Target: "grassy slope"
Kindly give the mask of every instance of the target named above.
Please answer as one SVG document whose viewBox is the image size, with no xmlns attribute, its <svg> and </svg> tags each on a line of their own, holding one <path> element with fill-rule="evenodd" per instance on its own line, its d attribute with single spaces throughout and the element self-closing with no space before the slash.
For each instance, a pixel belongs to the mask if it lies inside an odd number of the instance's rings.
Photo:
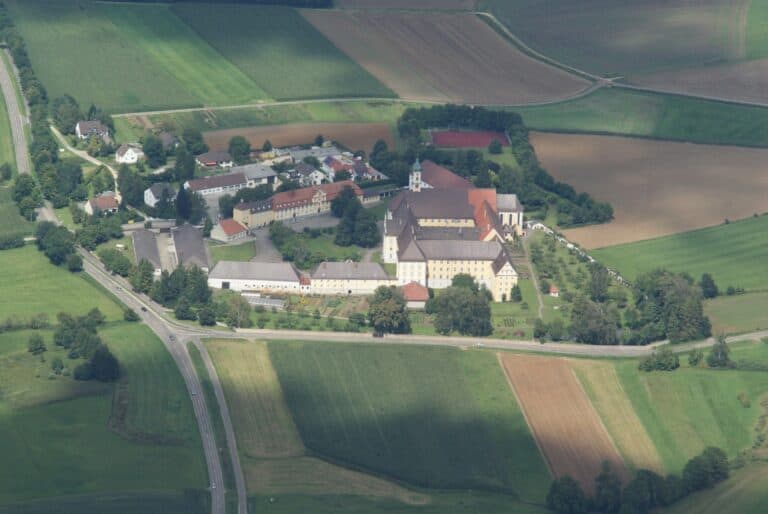
<svg viewBox="0 0 768 514">
<path fill-rule="evenodd" d="M 273 343 L 269 348 L 287 400 L 306 446 L 320 454 L 392 476 L 413 484 L 444 488 L 494 488 L 516 493 L 527 500 L 542 501 L 549 483 L 548 474 L 523 418 L 493 355 L 449 349 L 406 348 L 290 343 Z"/>
<path fill-rule="evenodd" d="M 191 4 L 177 4 L 172 8 L 176 13 L 223 55 L 237 66 L 271 96 L 278 99 L 313 98 L 348 96 L 394 96 L 391 92 L 361 67 L 342 53 L 294 9 L 272 7 L 237 5 Z"/>
<path fill-rule="evenodd" d="M 672 373 L 664 372 L 645 373 L 639 372 L 635 361 L 625 361 L 615 365 L 623 387 L 655 445 L 667 471 L 679 473 L 687 460 L 699 452 L 706 446 L 717 446 L 723 449 L 733 458 L 740 450 L 751 446 L 754 435 L 753 428 L 761 411 L 757 400 L 768 391 L 768 373 L 730 371 L 722 372 L 703 369 L 692 369 L 685 367 Z M 753 404 L 750 408 L 744 408 L 737 398 L 738 394 L 744 392 Z"/>
<path fill-rule="evenodd" d="M 686 141 L 707 144 L 726 144 L 748 146 L 768 146 L 768 108 L 735 105 L 727 103 L 617 89 L 603 89 L 583 98 L 544 106 L 514 108 L 522 114 L 527 125 L 534 129 L 551 131 L 603 133 Z"/>
<path fill-rule="evenodd" d="M 755 59 L 768 57 L 768 0 L 751 0 L 748 13 L 746 32 L 746 52 L 748 58 Z"/>
<path fill-rule="evenodd" d="M 693 7 L 683 5 L 687 2 L 650 0 L 588 0 L 576 3 L 569 0 L 481 0 L 480 7 L 493 13 L 527 44 L 548 56 L 598 74 L 632 74 L 699 65 L 733 57 L 737 49 L 738 13 L 737 2 L 723 0 Z"/>
<path fill-rule="evenodd" d="M 744 333 L 768 328 L 768 292 L 760 292 L 734 296 L 723 296 L 704 302 L 705 313 L 711 320 L 713 327 L 713 333 Z"/>
<path fill-rule="evenodd" d="M 768 235 L 768 215 L 666 237 L 595 250 L 593 256 L 609 267 L 616 268 L 631 281 L 640 273 L 661 267 L 678 272 L 687 272 L 698 279 L 705 272 L 711 273 L 722 290 L 731 285 L 751 290 L 768 289 L 768 269 L 765 264 L 768 260 L 768 246 L 764 243 Z"/>
<path fill-rule="evenodd" d="M 70 273 L 66 269 L 54 266 L 33 246 L 28 245 L 23 248 L 3 251 L 0 255 L 4 266 L 0 266 L 0 319 L 12 314 L 27 318 L 39 312 L 46 312 L 53 318 L 59 312 L 68 312 L 74 314 L 83 314 L 92 308 L 97 307 L 111 320 L 122 319 L 122 310 L 112 299 L 78 275 Z"/>
</svg>

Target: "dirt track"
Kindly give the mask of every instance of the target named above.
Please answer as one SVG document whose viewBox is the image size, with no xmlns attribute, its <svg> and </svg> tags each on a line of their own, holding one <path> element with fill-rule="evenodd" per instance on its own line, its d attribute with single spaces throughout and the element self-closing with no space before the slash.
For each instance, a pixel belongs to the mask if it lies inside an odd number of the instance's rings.
<svg viewBox="0 0 768 514">
<path fill-rule="evenodd" d="M 389 125 L 385 123 L 302 123 L 292 124 L 239 128 L 205 132 L 204 139 L 209 146 L 214 149 L 227 149 L 230 138 L 239 135 L 244 137 L 256 148 L 261 148 L 265 140 L 269 139 L 274 146 L 287 146 L 301 144 L 311 144 L 318 134 L 322 134 L 326 140 L 333 140 L 341 143 L 354 151 L 361 149 L 369 153 L 377 139 L 384 139 L 390 147 L 395 146 L 392 131 Z"/>
<path fill-rule="evenodd" d="M 539 103 L 570 97 L 589 87 L 589 82 L 528 57 L 510 44 L 476 16 L 471 14 L 376 12 L 306 10 L 302 14 L 335 44 L 403 98 L 464 103 L 509 104 Z"/>
<path fill-rule="evenodd" d="M 768 211 L 768 175 L 765 171 L 765 164 L 768 160 L 768 150 L 692 144 L 605 136 L 533 133 L 532 140 L 541 163 L 554 177 L 613 205 L 616 219 L 608 224 L 592 226 L 564 231 L 568 237 L 589 249 L 652 238 L 719 224 L 726 218 L 737 219 Z"/>
<path fill-rule="evenodd" d="M 626 480 L 628 472 L 618 452 L 605 427 L 566 360 L 555 358 L 524 355 L 502 354 L 500 360 L 508 380 L 526 417 L 527 422 L 552 473 L 557 476 L 569 475 L 578 481 L 586 492 L 594 490 L 594 478 L 600 472 L 602 461 L 609 461 L 616 472 Z"/>
</svg>

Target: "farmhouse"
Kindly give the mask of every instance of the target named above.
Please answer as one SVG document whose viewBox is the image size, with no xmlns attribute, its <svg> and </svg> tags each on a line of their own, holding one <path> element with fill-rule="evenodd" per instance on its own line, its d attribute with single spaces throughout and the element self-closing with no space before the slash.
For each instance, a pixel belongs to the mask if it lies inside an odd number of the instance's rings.
<svg viewBox="0 0 768 514">
<path fill-rule="evenodd" d="M 97 137 L 105 140 L 109 140 L 109 131 L 108 127 L 98 120 L 89 120 L 87 121 L 79 121 L 75 127 L 75 133 L 78 138 L 84 140 L 93 137 Z"/>
<path fill-rule="evenodd" d="M 323 181 L 327 181 L 327 176 L 322 172 L 316 169 L 312 166 L 306 163 L 300 162 L 302 163 L 297 164 L 292 174 L 291 173 L 293 179 L 298 181 L 301 185 L 306 186 L 319 185 L 323 183 Z"/>
<path fill-rule="evenodd" d="M 164 151 L 168 152 L 176 148 L 179 143 L 178 139 L 175 134 L 167 131 L 163 131 L 158 134 L 158 138 L 160 139 Z"/>
<path fill-rule="evenodd" d="M 119 208 L 119 204 L 113 192 L 105 192 L 100 195 L 89 200 L 84 204 L 84 210 L 88 215 L 111 214 L 116 213 Z"/>
<path fill-rule="evenodd" d="M 277 172 L 270 167 L 263 164 L 254 163 L 241 166 L 232 167 L 232 173 L 242 173 L 245 178 L 247 187 L 252 188 L 262 185 L 270 184 L 274 189 L 277 184 Z"/>
<path fill-rule="evenodd" d="M 211 230 L 211 238 L 218 241 L 225 242 L 232 242 L 243 238 L 247 236 L 248 232 L 244 226 L 232 219 L 223 219 Z"/>
<path fill-rule="evenodd" d="M 152 185 L 144 191 L 144 202 L 147 206 L 156 207 L 157 203 L 161 201 L 164 196 L 169 200 L 173 201 L 177 193 L 173 186 L 168 183 L 160 182 Z"/>
<path fill-rule="evenodd" d="M 350 187 L 361 200 L 363 196 L 362 190 L 352 181 L 343 181 L 278 193 L 266 200 L 255 202 L 242 202 L 234 207 L 233 216 L 234 220 L 251 229 L 265 226 L 273 221 L 284 221 L 329 212 L 331 202 L 345 187 Z"/>
<path fill-rule="evenodd" d="M 155 233 L 149 230 L 143 229 L 132 231 L 132 239 L 136 263 L 140 263 L 144 259 L 153 266 L 153 273 L 155 277 L 160 276 L 162 270 L 162 266 L 158 246 L 157 238 Z"/>
<path fill-rule="evenodd" d="M 170 244 L 168 249 L 171 259 L 171 268 L 175 268 L 180 265 L 187 267 L 192 266 L 196 266 L 208 273 L 210 265 L 210 259 L 207 248 L 203 239 L 202 232 L 197 228 L 189 224 L 185 224 L 181 226 L 171 228 L 171 233 Z"/>
<path fill-rule="evenodd" d="M 378 263 L 336 262 L 322 262 L 311 275 L 311 285 L 310 290 L 313 294 L 324 295 L 371 295 L 380 286 L 388 287 L 397 285 L 397 279 L 390 278 L 382 267 Z"/>
<path fill-rule="evenodd" d="M 407 308 L 412 309 L 424 309 L 427 301 L 429 298 L 429 293 L 428 288 L 417 282 L 410 282 L 402 287 L 402 292 L 405 299 Z"/>
<path fill-rule="evenodd" d="M 144 158 L 144 152 L 139 148 L 135 146 L 126 144 L 122 144 L 117 150 L 115 155 L 115 159 L 118 164 L 136 164 L 139 160 Z"/>
<path fill-rule="evenodd" d="M 204 196 L 214 194 L 235 192 L 247 186 L 247 180 L 242 172 L 211 176 L 187 181 L 184 185 L 185 189 L 198 193 Z"/>
<path fill-rule="evenodd" d="M 225 151 L 210 151 L 196 156 L 196 161 L 200 166 L 208 168 L 213 168 L 217 167 L 222 168 L 231 168 L 234 164 L 231 155 Z"/>
<path fill-rule="evenodd" d="M 448 287 L 455 276 L 462 273 L 470 274 L 480 284 L 485 286 L 497 302 L 508 295 L 518 279 L 507 250 L 503 243 L 522 231 L 519 224 L 507 224 L 504 220 L 518 222 L 522 219 L 522 208 L 514 195 L 498 195 L 494 189 L 466 188 L 463 180 L 444 168 L 429 178 L 441 186 L 456 185 L 458 188 L 423 188 L 420 175 L 424 168 L 416 161 L 410 178 L 410 190 L 402 192 L 391 201 L 385 214 L 384 227 L 383 255 L 384 262 L 397 264 L 398 283 L 403 285 L 415 282 L 425 287 L 440 288 Z"/>
<path fill-rule="evenodd" d="M 296 294 L 303 293 L 300 274 L 291 264 L 286 262 L 276 263 L 220 261 L 209 274 L 208 285 L 213 288 L 222 289 L 229 289 L 240 292 L 254 292 Z"/>
</svg>

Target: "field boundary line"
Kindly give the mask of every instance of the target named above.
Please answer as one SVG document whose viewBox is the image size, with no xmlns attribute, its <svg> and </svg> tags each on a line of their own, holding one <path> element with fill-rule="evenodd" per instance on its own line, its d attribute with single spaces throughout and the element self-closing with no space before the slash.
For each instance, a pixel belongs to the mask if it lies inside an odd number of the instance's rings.
<svg viewBox="0 0 768 514">
<path fill-rule="evenodd" d="M 502 352 L 496 352 L 497 362 L 501 368 L 507 382 L 508 386 L 512 393 L 521 411 L 537 447 L 550 475 L 553 479 L 556 478 L 552 465 L 543 449 L 536 434 L 536 432 L 529 418 L 528 413 L 515 388 L 512 380 L 507 369 L 503 362 Z"/>
</svg>

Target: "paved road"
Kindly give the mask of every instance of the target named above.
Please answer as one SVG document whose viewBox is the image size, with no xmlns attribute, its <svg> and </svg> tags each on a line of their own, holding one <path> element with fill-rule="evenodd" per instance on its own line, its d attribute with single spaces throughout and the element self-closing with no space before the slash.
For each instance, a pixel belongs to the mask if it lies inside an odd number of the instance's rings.
<svg viewBox="0 0 768 514">
<path fill-rule="evenodd" d="M 13 83 L 15 77 L 4 62 L 0 66 L 0 87 L 4 96 L 11 125 L 13 142 L 15 152 L 16 166 L 19 173 L 28 174 L 32 169 L 24 130 L 25 126 L 28 122 L 19 105 Z"/>
</svg>

